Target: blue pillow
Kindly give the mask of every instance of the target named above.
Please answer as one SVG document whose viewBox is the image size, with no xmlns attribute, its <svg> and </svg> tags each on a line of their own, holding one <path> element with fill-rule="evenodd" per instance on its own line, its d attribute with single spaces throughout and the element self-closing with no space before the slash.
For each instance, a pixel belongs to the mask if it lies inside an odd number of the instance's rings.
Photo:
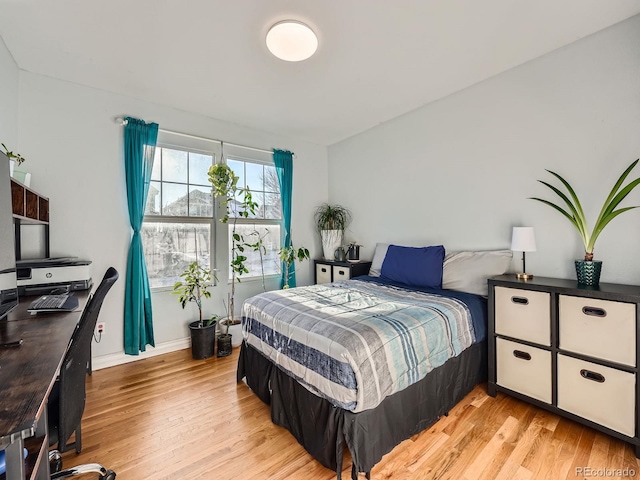
<svg viewBox="0 0 640 480">
<path fill-rule="evenodd" d="M 425 247 L 408 247 L 393 245 L 389 245 L 381 270 L 381 276 L 393 281 L 399 282 L 410 286 L 440 288 L 442 287 L 443 265 L 445 253 L 445 249 L 442 245 Z"/>
</svg>

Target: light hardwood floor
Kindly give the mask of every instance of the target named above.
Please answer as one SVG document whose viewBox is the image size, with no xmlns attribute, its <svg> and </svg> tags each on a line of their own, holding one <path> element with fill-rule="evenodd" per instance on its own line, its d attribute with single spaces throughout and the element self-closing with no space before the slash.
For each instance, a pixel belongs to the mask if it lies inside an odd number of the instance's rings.
<svg viewBox="0 0 640 480">
<path fill-rule="evenodd" d="M 83 423 L 83 452 L 77 456 L 74 451 L 63 454 L 65 467 L 87 462 L 98 462 L 116 471 L 119 480 L 176 479 L 256 479 L 329 480 L 335 478 L 335 473 L 323 467 L 304 451 L 287 431 L 271 423 L 269 409 L 242 383 L 236 384 L 235 377 L 238 348 L 233 355 L 224 359 L 192 360 L 188 349 L 94 372 L 88 380 L 87 402 Z M 372 470 L 372 479 L 538 479 L 593 478 L 575 474 L 577 468 L 620 470 L 631 469 L 640 479 L 640 466 L 630 445 L 502 394 L 494 398 L 487 396 L 484 385 L 479 385 L 445 417 L 425 431 L 401 443 Z M 350 478 L 350 460 L 346 457 L 343 478 Z M 605 478 L 627 478 L 615 475 Z"/>
</svg>

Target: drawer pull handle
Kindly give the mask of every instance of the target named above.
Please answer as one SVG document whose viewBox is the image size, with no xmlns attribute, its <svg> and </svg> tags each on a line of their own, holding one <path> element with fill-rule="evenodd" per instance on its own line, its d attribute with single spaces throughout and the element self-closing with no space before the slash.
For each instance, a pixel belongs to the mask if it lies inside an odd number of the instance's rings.
<svg viewBox="0 0 640 480">
<path fill-rule="evenodd" d="M 600 317 L 605 317 L 607 314 L 606 310 L 602 308 L 586 306 L 582 308 L 582 312 L 586 315 Z"/>
<path fill-rule="evenodd" d="M 603 383 L 605 382 L 605 378 L 603 375 L 596 372 L 590 371 L 591 370 L 582 369 L 580 372 L 581 376 L 586 379 L 594 381 L 599 383 Z"/>
<path fill-rule="evenodd" d="M 345 275 L 345 272 L 341 270 L 338 271 L 339 275 Z"/>
<path fill-rule="evenodd" d="M 325 268 L 321 268 L 321 272 L 326 273 L 327 271 L 327 269 Z"/>
<path fill-rule="evenodd" d="M 514 296 L 510 298 L 513 303 L 524 305 L 528 305 L 529 304 L 529 300 L 525 297 L 521 297 Z"/>
<path fill-rule="evenodd" d="M 529 361 L 530 359 L 531 361 L 531 356 L 529 353 L 522 351 L 518 350 L 514 350 L 513 353 L 513 355 L 517 358 Z"/>
</svg>

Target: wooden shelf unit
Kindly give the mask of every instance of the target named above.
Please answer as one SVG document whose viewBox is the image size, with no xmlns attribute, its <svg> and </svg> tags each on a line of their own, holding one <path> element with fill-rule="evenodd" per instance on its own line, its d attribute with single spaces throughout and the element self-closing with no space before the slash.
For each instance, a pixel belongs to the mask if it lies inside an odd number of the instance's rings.
<svg viewBox="0 0 640 480">
<path fill-rule="evenodd" d="M 15 238 L 16 260 L 21 260 L 21 225 L 27 224 L 44 225 L 45 257 L 50 257 L 49 212 L 49 199 L 39 194 L 11 177 L 12 210 L 15 227 Z"/>
</svg>

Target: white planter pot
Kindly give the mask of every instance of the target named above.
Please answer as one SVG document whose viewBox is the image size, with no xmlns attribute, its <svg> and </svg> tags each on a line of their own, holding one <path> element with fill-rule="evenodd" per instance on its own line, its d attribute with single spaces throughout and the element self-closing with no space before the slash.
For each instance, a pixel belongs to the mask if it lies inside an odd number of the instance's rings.
<svg viewBox="0 0 640 480">
<path fill-rule="evenodd" d="M 240 346 L 242 342 L 243 338 L 242 326 L 241 323 L 229 326 L 228 333 L 232 335 L 232 347 L 234 348 Z M 226 319 L 219 322 L 219 333 L 227 333 L 226 323 Z"/>
<path fill-rule="evenodd" d="M 323 249 L 323 255 L 325 260 L 334 260 L 334 254 L 336 249 L 342 245 L 343 236 L 343 232 L 340 230 L 321 230 L 321 237 Z"/>
<path fill-rule="evenodd" d="M 30 187 L 31 174 L 22 170 L 14 169 L 13 174 L 13 178 L 27 187 Z"/>
<path fill-rule="evenodd" d="M 13 177 L 14 173 L 15 164 L 15 160 L 10 160 L 10 177 Z"/>
</svg>

